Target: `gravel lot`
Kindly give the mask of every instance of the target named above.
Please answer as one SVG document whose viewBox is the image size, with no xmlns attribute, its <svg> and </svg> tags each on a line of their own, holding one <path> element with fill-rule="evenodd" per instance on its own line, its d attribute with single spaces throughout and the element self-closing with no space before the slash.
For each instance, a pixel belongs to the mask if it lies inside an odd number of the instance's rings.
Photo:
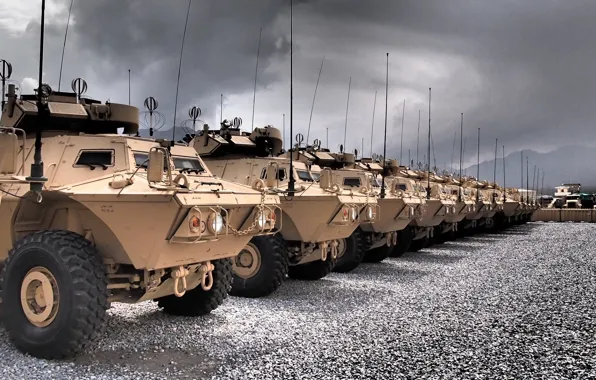
<svg viewBox="0 0 596 380">
<path fill-rule="evenodd" d="M 334 274 L 318 282 L 288 281 L 274 296 L 255 300 L 231 298 L 209 317 L 190 319 L 166 317 L 150 302 L 133 306 L 116 304 L 111 310 L 107 330 L 89 353 L 73 361 L 49 362 L 21 355 L 10 346 L 6 333 L 0 328 L 0 379 L 90 378 L 101 379 L 155 378 L 240 379 L 390 379 L 455 378 L 459 379 L 596 378 L 596 238 L 596 224 L 534 224 L 513 228 L 504 234 L 483 235 L 439 246 L 378 264 L 364 264 L 351 274 Z"/>
</svg>

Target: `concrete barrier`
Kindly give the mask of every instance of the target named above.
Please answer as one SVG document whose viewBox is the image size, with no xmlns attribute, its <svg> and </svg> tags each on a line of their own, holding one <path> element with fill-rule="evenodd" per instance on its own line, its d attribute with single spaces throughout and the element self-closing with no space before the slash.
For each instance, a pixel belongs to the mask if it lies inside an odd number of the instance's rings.
<svg viewBox="0 0 596 380">
<path fill-rule="evenodd" d="M 596 213 L 594 209 L 565 209 L 547 208 L 543 208 L 534 212 L 532 216 L 532 221 L 553 222 L 582 222 L 591 223 L 596 222 Z"/>
</svg>

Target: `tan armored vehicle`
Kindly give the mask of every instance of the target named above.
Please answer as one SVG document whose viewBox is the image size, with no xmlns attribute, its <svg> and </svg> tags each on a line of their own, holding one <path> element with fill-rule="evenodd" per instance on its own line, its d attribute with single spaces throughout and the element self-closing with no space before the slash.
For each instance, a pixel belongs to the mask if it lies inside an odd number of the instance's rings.
<svg viewBox="0 0 596 380">
<path fill-rule="evenodd" d="M 237 123 L 235 128 L 228 121 L 224 121 L 220 130 L 209 130 L 207 126 L 199 136 L 189 136 L 190 145 L 198 151 L 216 175 L 235 182 L 249 185 L 257 189 L 264 189 L 267 193 L 280 195 L 283 223 L 275 224 L 280 231 L 276 236 L 254 237 L 233 263 L 234 279 L 232 294 L 250 297 L 262 296 L 273 292 L 281 283 L 287 274 L 292 278 L 314 280 L 322 278 L 333 270 L 338 255 L 343 251 L 354 247 L 345 244 L 345 240 L 355 231 L 361 220 L 374 217 L 377 209 L 373 198 L 367 205 L 361 198 L 343 190 L 330 169 L 323 169 L 314 179 L 309 171 L 308 160 L 303 160 L 295 151 L 291 167 L 289 157 L 279 157 L 283 144 L 280 131 L 270 126 L 256 129 L 250 134 L 241 132 Z M 290 181 L 293 177 L 295 190 L 290 190 Z M 358 181 L 366 181 L 362 176 L 355 176 Z M 358 245 L 355 249 L 362 250 Z"/>
<path fill-rule="evenodd" d="M 428 179 L 426 171 L 415 171 L 405 167 L 401 167 L 399 174 L 403 178 L 410 179 L 415 190 L 415 194 L 421 199 L 425 200 L 422 205 L 423 211 L 419 217 L 413 218 L 408 227 L 410 231 L 412 241 L 409 250 L 415 252 L 429 245 L 435 234 L 436 227 L 440 226 L 448 212 L 452 213 L 453 201 L 449 199 L 441 199 L 438 194 L 442 194 L 440 187 L 435 185 L 431 182 L 430 185 L 431 194 L 427 196 Z"/>
<path fill-rule="evenodd" d="M 442 233 L 443 238 L 440 240 L 454 240 L 458 233 L 461 223 L 469 213 L 473 212 L 474 208 L 474 203 L 470 198 L 465 195 L 464 190 L 459 181 L 459 180 L 451 176 L 444 175 L 441 180 L 445 183 L 444 187 L 445 187 L 451 200 L 455 201 L 455 209 L 453 213 L 446 215 Z"/>
<path fill-rule="evenodd" d="M 502 194 L 503 208 L 503 226 L 507 227 L 515 223 L 516 216 L 520 207 L 520 201 L 516 200 L 512 191 L 514 189 L 503 188 L 499 188 Z"/>
<path fill-rule="evenodd" d="M 301 149 L 298 145 L 293 152 L 296 159 L 309 164 L 311 175 L 319 179 L 319 186 L 339 194 L 345 202 L 353 206 L 357 211 L 357 217 L 358 225 L 371 230 L 370 224 L 378 219 L 379 208 L 376 196 L 373 189 L 373 175 L 360 169 L 355 169 L 355 158 L 353 154 L 344 153 L 332 154 L 326 149 L 321 149 L 318 140 L 314 146 Z M 366 233 L 360 228 L 355 228 L 350 235 L 339 240 L 337 262 L 333 270 L 337 272 L 346 273 L 355 269 L 363 260 L 369 244 Z M 301 136 L 298 136 L 298 141 L 301 141 Z"/>
<path fill-rule="evenodd" d="M 487 218 L 494 216 L 493 207 L 491 199 L 492 197 L 490 192 L 487 194 L 485 190 L 486 185 L 472 177 L 468 177 L 462 180 L 464 188 L 469 190 L 469 197 L 474 201 L 475 207 L 472 212 L 469 212 L 466 217 L 462 226 L 464 230 L 464 234 L 470 233 L 481 230 L 486 224 Z"/>
<path fill-rule="evenodd" d="M 451 191 L 448 185 L 449 179 L 446 178 L 439 175 L 435 172 L 430 172 L 430 178 L 431 198 L 440 200 L 444 214 L 444 219 L 438 226 L 433 227 L 433 234 L 428 244 L 440 243 L 444 242 L 448 234 L 454 233 L 457 229 L 457 221 L 459 217 L 457 213 L 457 199 L 453 198 Z M 422 183 L 426 182 L 428 187 L 428 172 L 421 172 L 425 178 Z"/>
<path fill-rule="evenodd" d="M 267 211 L 279 205 L 278 197 L 213 177 L 193 148 L 132 136 L 138 129 L 138 109 L 131 106 L 80 98 L 72 93 L 53 93 L 46 85 L 40 97 L 27 95 L 17 98 L 14 85 L 9 85 L 8 101 L 0 120 L 0 259 L 3 267 L 0 277 L 3 323 L 11 339 L 18 349 L 41 358 L 61 358 L 74 355 L 84 349 L 103 324 L 111 302 L 135 303 L 154 299 L 166 313 L 190 316 L 206 315 L 221 304 L 232 284 L 231 257 L 235 257 L 254 236 L 273 231 L 274 224 Z M 116 134 L 121 127 L 125 135 Z"/>
<path fill-rule="evenodd" d="M 389 256 L 398 257 L 404 254 L 409 248 L 411 241 L 411 232 L 407 227 L 414 218 L 423 216 L 423 208 L 424 200 L 415 195 L 415 183 L 411 180 L 393 174 L 399 174 L 400 168 L 397 160 L 388 160 L 386 164 L 386 174 L 376 159 L 363 158 L 356 165 L 362 169 L 373 173 L 373 189 L 378 201 L 381 212 L 377 216 L 378 220 L 373 223 L 363 224 L 360 227 L 367 238 L 369 249 L 366 254 L 364 260 L 368 262 L 378 262 Z M 382 192 L 383 182 L 385 187 Z"/>
</svg>

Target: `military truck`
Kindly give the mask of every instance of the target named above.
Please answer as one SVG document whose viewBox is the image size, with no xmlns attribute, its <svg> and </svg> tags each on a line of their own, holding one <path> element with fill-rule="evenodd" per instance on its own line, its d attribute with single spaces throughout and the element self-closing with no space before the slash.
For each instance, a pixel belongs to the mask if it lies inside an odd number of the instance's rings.
<svg viewBox="0 0 596 380">
<path fill-rule="evenodd" d="M 250 133 L 242 132 L 239 124 L 224 120 L 219 130 L 210 130 L 207 125 L 198 136 L 188 135 L 189 143 L 203 158 L 216 175 L 235 182 L 244 184 L 281 196 L 281 209 L 283 216 L 283 224 L 277 224 L 278 234 L 271 236 L 253 238 L 233 263 L 234 275 L 232 294 L 247 297 L 260 297 L 271 293 L 280 286 L 287 273 L 292 278 L 307 280 L 316 280 L 324 277 L 333 270 L 337 258 L 343 251 L 353 248 L 350 241 L 346 247 L 345 241 L 356 229 L 361 221 L 374 219 L 376 212 L 376 201 L 372 197 L 367 204 L 364 199 L 344 190 L 331 170 L 323 169 L 314 179 L 309 171 L 308 160 L 304 160 L 297 150 L 292 150 L 292 168 L 288 156 L 281 156 L 283 143 L 280 131 L 272 126 L 256 128 Z M 295 190 L 289 190 L 291 176 L 293 175 Z M 365 182 L 364 176 L 356 176 L 357 180 Z"/>
<path fill-rule="evenodd" d="M 448 235 L 454 233 L 457 229 L 456 222 L 459 218 L 456 207 L 457 199 L 453 197 L 447 184 L 449 180 L 448 179 L 437 174 L 435 170 L 431 173 L 425 172 L 420 173 L 424 176 L 423 182 L 430 183 L 431 192 L 431 198 L 438 199 L 440 200 L 444 213 L 444 217 L 440 224 L 433 227 L 433 233 L 431 238 L 427 245 L 431 245 L 437 243 L 442 243 L 447 239 Z M 430 174 L 430 182 L 428 180 Z"/>
<path fill-rule="evenodd" d="M 80 97 L 78 93 L 54 92 L 46 85 L 35 95 L 17 96 L 14 85 L 9 85 L 7 102 L 0 120 L 0 260 L 2 267 L 0 275 L 2 320 L 9 337 L 18 349 L 40 358 L 54 359 L 73 356 L 85 349 L 105 322 L 107 310 L 112 302 L 136 303 L 153 299 L 166 313 L 187 316 L 197 316 L 209 313 L 223 302 L 232 284 L 231 258 L 236 256 L 254 236 L 274 233 L 274 222 L 265 211 L 279 206 L 278 196 L 215 178 L 193 149 L 166 141 L 135 137 L 139 127 L 139 113 L 136 107 Z"/>
<path fill-rule="evenodd" d="M 337 272 L 347 273 L 355 269 L 363 260 L 368 247 L 367 236 L 359 226 L 364 225 L 368 229 L 373 228 L 368 226 L 378 219 L 379 211 L 378 201 L 373 189 L 373 174 L 354 168 L 355 158 L 353 154 L 343 153 L 340 147 L 340 153 L 331 153 L 326 149 L 321 149 L 318 140 L 312 147 L 301 148 L 299 143 L 291 153 L 296 155 L 296 159 L 308 164 L 311 175 L 318 179 L 320 187 L 334 189 L 345 198 L 345 202 L 354 205 L 358 211 L 357 217 L 358 225 L 349 236 L 339 239 L 337 262 L 333 270 Z M 328 180 L 322 179 L 323 173 L 328 173 Z M 301 135 L 297 141 L 301 141 Z"/>
<path fill-rule="evenodd" d="M 472 211 L 467 214 L 465 219 L 462 222 L 460 229 L 464 235 L 480 231 L 485 227 L 487 218 L 493 216 L 492 209 L 493 207 L 490 194 L 488 196 L 484 190 L 486 186 L 475 178 L 471 177 L 466 177 L 462 180 L 464 189 L 469 189 L 469 196 L 474 202 L 475 206 Z"/>
</svg>

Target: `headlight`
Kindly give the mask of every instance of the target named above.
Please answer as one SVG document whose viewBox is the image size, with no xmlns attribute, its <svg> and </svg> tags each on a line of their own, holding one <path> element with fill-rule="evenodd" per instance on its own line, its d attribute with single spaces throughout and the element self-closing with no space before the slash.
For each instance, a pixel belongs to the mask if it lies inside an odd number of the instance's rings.
<svg viewBox="0 0 596 380">
<path fill-rule="evenodd" d="M 256 215 L 255 218 L 257 224 L 260 229 L 264 229 L 268 221 L 266 216 L 264 212 L 263 211 L 259 211 Z"/>
<path fill-rule="evenodd" d="M 217 234 L 220 233 L 223 229 L 224 225 L 224 221 L 222 215 L 219 213 L 215 212 L 210 215 L 209 220 L 208 226 L 211 233 Z"/>
<path fill-rule="evenodd" d="M 367 216 L 368 220 L 373 220 L 375 216 L 374 210 L 373 206 L 370 206 L 370 204 L 367 208 Z"/>
<path fill-rule="evenodd" d="M 357 219 L 358 215 L 358 209 L 356 207 L 352 207 L 351 209 L 350 218 L 351 216 L 351 221 L 355 221 Z"/>
</svg>

